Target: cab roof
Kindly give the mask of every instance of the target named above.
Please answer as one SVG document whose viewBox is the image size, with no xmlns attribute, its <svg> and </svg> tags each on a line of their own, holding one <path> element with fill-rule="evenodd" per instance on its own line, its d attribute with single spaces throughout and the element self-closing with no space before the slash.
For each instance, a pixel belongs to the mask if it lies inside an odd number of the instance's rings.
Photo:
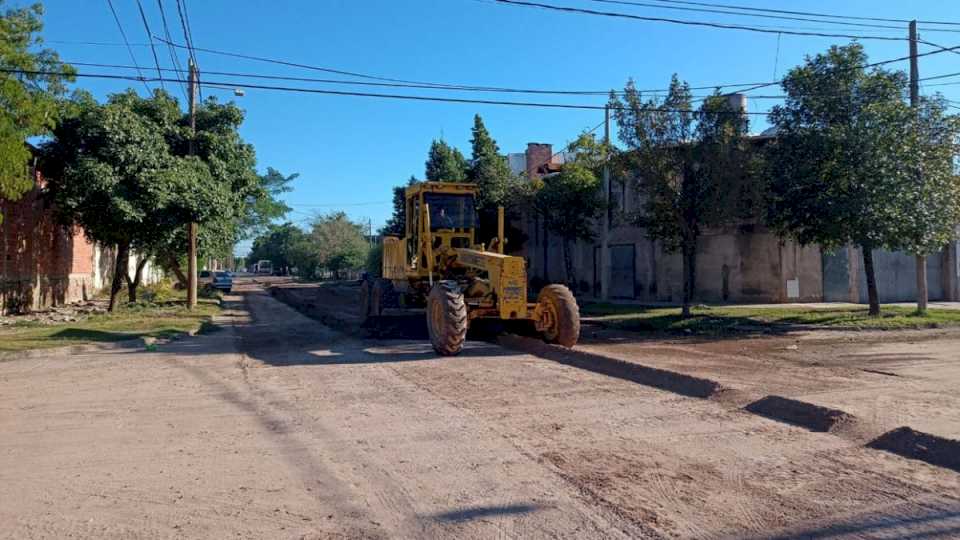
<svg viewBox="0 0 960 540">
<path fill-rule="evenodd" d="M 407 198 L 424 193 L 442 193 L 458 195 L 471 195 L 475 196 L 479 191 L 479 187 L 475 184 L 467 183 L 439 182 L 420 182 L 406 188 L 405 194 Z"/>
</svg>

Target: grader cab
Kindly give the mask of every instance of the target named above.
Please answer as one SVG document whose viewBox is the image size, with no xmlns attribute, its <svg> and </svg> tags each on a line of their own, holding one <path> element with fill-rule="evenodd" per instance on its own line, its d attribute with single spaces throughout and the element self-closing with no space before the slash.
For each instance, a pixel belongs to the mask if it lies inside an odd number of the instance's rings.
<svg viewBox="0 0 960 540">
<path fill-rule="evenodd" d="M 497 319 L 507 321 L 531 321 L 546 341 L 572 348 L 578 340 L 580 327 L 579 312 L 575 297 L 566 286 L 556 284 L 544 286 L 535 303 L 528 302 L 525 260 L 520 257 L 504 255 L 504 208 L 498 208 L 498 233 L 487 244 L 477 242 L 476 184 L 426 182 L 407 187 L 405 194 L 405 233 L 403 238 L 388 236 L 383 239 L 382 278 L 361 284 L 362 312 L 367 325 L 376 325 L 386 313 L 405 308 L 425 308 L 429 334 L 434 350 L 443 355 L 456 355 L 462 350 L 469 325 L 476 319 Z"/>
</svg>

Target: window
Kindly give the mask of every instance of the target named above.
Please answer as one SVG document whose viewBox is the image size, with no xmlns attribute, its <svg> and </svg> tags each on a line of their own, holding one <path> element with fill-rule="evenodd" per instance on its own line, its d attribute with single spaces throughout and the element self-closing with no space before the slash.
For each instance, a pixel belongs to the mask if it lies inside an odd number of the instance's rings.
<svg viewBox="0 0 960 540">
<path fill-rule="evenodd" d="M 424 202 L 429 205 L 431 230 L 448 229 L 461 229 L 476 228 L 476 215 L 474 199 L 471 195 L 457 195 L 434 193 L 424 193 Z"/>
</svg>

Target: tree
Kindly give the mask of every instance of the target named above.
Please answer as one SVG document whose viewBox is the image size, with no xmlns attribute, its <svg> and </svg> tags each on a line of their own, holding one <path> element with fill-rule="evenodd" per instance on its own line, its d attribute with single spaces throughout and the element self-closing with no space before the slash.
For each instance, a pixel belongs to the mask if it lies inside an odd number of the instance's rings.
<svg viewBox="0 0 960 540">
<path fill-rule="evenodd" d="M 303 264 L 306 260 L 302 244 L 308 240 L 307 234 L 302 230 L 289 222 L 281 225 L 273 225 L 269 227 L 267 232 L 255 238 L 250 252 L 247 256 L 247 260 L 254 264 L 261 260 L 269 260 L 276 271 L 286 271 L 298 263 Z"/>
<path fill-rule="evenodd" d="M 561 239 L 566 277 L 571 289 L 576 290 L 577 281 L 574 270 L 572 255 L 573 243 L 577 240 L 592 240 L 594 236 L 594 220 L 601 215 L 605 208 L 598 173 L 607 153 L 606 146 L 598 143 L 592 135 L 584 133 L 568 149 L 574 156 L 574 160 L 564 165 L 560 172 L 529 183 L 526 193 L 527 206 L 540 216 L 547 230 L 555 234 Z"/>
<path fill-rule="evenodd" d="M 894 236 L 898 247 L 917 256 L 918 287 L 917 296 L 918 312 L 922 314 L 927 310 L 926 256 L 941 249 L 956 236 L 956 224 L 960 222 L 960 180 L 954 162 L 960 130 L 960 117 L 946 114 L 947 104 L 940 95 L 921 98 L 918 110 L 904 115 L 905 132 L 897 147 L 906 170 L 913 173 L 913 177 L 905 180 L 900 200 L 902 219 L 897 220 L 898 232 Z"/>
<path fill-rule="evenodd" d="M 180 110 L 176 100 L 161 90 L 146 99 L 132 91 L 112 95 L 100 106 L 89 94 L 78 93 L 65 108 L 64 116 L 43 148 L 46 170 L 50 171 L 52 195 L 63 220 L 81 225 L 93 240 L 117 247 L 117 264 L 111 290 L 111 310 L 115 306 L 117 293 L 126 280 L 133 301 L 141 276 L 130 279 L 125 268 L 130 249 L 165 259 L 168 264 L 178 269 L 175 254 L 186 252 L 186 223 L 200 223 L 199 245 L 205 254 L 228 255 L 238 237 L 248 198 L 260 192 L 259 180 L 254 169 L 255 158 L 252 147 L 243 142 L 237 131 L 244 114 L 233 104 L 221 105 L 210 99 L 197 109 L 196 155 L 187 155 L 191 136 L 188 118 Z"/>
<path fill-rule="evenodd" d="M 300 176 L 297 172 L 288 176 L 269 166 L 266 173 L 258 176 L 260 188 L 248 196 L 245 206 L 246 211 L 241 227 L 241 235 L 248 238 L 262 234 L 276 220 L 282 218 L 292 209 L 279 198 L 280 195 L 292 191 L 291 183 Z"/>
<path fill-rule="evenodd" d="M 478 113 L 474 118 L 471 141 L 472 149 L 468 179 L 479 186 L 478 209 L 482 211 L 486 209 L 494 209 L 507 201 L 513 176 L 506 157 L 500 154 L 496 141 L 491 137 L 485 126 L 481 117 Z"/>
<path fill-rule="evenodd" d="M 25 172 L 32 156 L 26 142 L 28 138 L 50 134 L 59 115 L 59 101 L 66 91 L 65 83 L 74 81 L 75 70 L 70 66 L 62 63 L 56 53 L 49 49 L 40 49 L 42 41 L 38 34 L 42 31 L 42 5 L 38 3 L 28 7 L 8 9 L 0 16 L 0 64 L 3 68 L 22 72 L 0 74 L 0 199 L 16 200 L 33 186 L 33 178 Z"/>
<path fill-rule="evenodd" d="M 427 181 L 462 182 L 467 181 L 468 163 L 459 150 L 450 146 L 442 140 L 434 140 L 431 145 L 425 167 L 425 176 Z"/>
<path fill-rule="evenodd" d="M 696 285 L 696 253 L 699 238 L 705 228 L 722 225 L 749 216 L 751 212 L 750 189 L 755 161 L 745 138 L 748 126 L 745 115 L 729 106 L 727 97 L 716 94 L 706 99 L 698 110 L 692 110 L 689 85 L 673 75 L 667 97 L 644 100 L 632 81 L 628 81 L 622 99 L 611 93 L 611 103 L 619 129 L 619 136 L 629 149 L 620 156 L 620 167 L 633 173 L 637 190 L 641 194 L 642 208 L 634 217 L 635 224 L 644 227 L 649 238 L 660 241 L 666 251 L 682 253 L 683 285 L 682 315 L 689 318 Z"/>
<path fill-rule="evenodd" d="M 357 270 L 364 266 L 370 246 L 364 234 L 364 226 L 350 221 L 345 212 L 336 212 L 327 215 L 318 217 L 313 223 L 310 238 L 318 255 L 320 266 L 333 273 L 336 279 L 340 278 L 342 270 Z"/>
<path fill-rule="evenodd" d="M 907 85 L 904 74 L 876 68 L 870 71 L 864 68 L 867 58 L 861 45 L 833 46 L 826 52 L 807 59 L 804 65 L 792 69 L 781 84 L 787 95 L 784 105 L 775 107 L 770 117 L 779 134 L 769 153 L 770 207 L 767 220 L 777 232 L 794 236 L 803 244 L 818 243 L 827 249 L 854 243 L 862 248 L 871 315 L 879 316 L 880 310 L 873 258 L 874 248 L 897 248 L 900 222 L 909 218 L 903 212 L 904 186 L 917 185 L 916 160 L 909 155 L 920 148 L 908 144 L 911 112 L 902 99 Z"/>
<path fill-rule="evenodd" d="M 153 243 L 162 233 L 165 224 L 183 203 L 178 199 L 183 185 L 209 182 L 209 176 L 197 160 L 180 160 L 170 155 L 163 131 L 152 119 L 140 114 L 131 107 L 131 100 L 113 97 L 105 105 L 99 105 L 87 95 L 79 95 L 72 110 L 76 113 L 64 119 L 54 131 L 54 139 L 45 145 L 44 151 L 51 173 L 51 191 L 61 217 L 67 222 L 79 224 L 92 240 L 117 247 L 116 265 L 111 288 L 110 311 L 114 309 L 117 295 L 125 279 L 130 248 Z M 158 94 L 157 108 L 177 107 Z"/>
</svg>

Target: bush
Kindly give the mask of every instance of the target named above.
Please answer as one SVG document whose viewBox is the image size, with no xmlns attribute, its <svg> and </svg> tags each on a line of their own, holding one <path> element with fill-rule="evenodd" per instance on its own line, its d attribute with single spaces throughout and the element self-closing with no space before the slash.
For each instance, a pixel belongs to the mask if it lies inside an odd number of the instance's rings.
<svg viewBox="0 0 960 540">
<path fill-rule="evenodd" d="M 168 279 L 164 279 L 156 283 L 144 286 L 139 293 L 142 301 L 156 304 L 157 303 L 169 302 L 182 299 L 182 291 L 178 292 L 177 284 L 172 280 Z"/>
</svg>

